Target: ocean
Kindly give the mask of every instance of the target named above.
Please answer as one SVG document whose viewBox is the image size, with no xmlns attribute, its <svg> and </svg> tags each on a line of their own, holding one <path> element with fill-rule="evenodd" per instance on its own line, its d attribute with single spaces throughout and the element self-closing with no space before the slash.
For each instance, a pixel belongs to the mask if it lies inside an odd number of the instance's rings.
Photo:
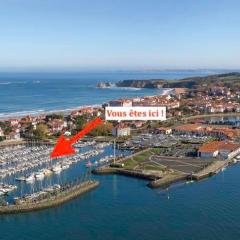
<svg viewBox="0 0 240 240">
<path fill-rule="evenodd" d="M 0 119 L 17 116 L 22 116 L 30 114 L 39 114 L 50 111 L 58 111 L 78 108 L 82 106 L 90 105 L 101 104 L 109 100 L 127 97 L 162 94 L 162 90 L 152 89 L 120 88 L 110 88 L 100 89 L 96 87 L 97 83 L 101 81 L 110 81 L 114 83 L 120 80 L 131 79 L 154 79 L 158 78 L 169 79 L 178 79 L 193 76 L 200 76 L 218 73 L 214 71 L 200 71 L 187 70 L 183 71 L 170 71 L 124 72 L 110 72 L 72 73 L 74 72 L 52 73 L 0 73 L 0 94 L 1 98 L 0 105 Z"/>
<path fill-rule="evenodd" d="M 100 181 L 100 187 L 59 207 L 42 211 L 22 214 L 0 216 L 0 240 L 36 240 L 54 239 L 63 240 L 130 240 L 134 239 L 143 240 L 224 240 L 228 239 L 238 240 L 240 236 L 239 220 L 240 216 L 240 206 L 239 202 L 240 194 L 239 182 L 240 178 L 240 165 L 236 164 L 210 178 L 189 184 L 179 183 L 172 186 L 168 190 L 151 189 L 146 186 L 147 181 L 118 175 L 92 176 Z M 118 89 L 99 89 L 95 88 L 97 81 L 116 81 L 125 79 L 150 78 L 162 77 L 170 79 L 175 79 L 193 75 L 201 75 L 192 72 L 182 73 L 160 73 L 148 74 L 134 73 L 80 74 L 24 74 L 1 74 L 0 88 L 1 92 L 0 111 L 4 116 L 18 113 L 23 114 L 30 112 L 47 111 L 71 108 L 83 105 L 98 104 L 108 100 L 126 96 L 134 96 L 158 93 L 152 90 Z M 75 175 L 82 172 L 82 168 L 71 169 L 69 173 Z"/>
</svg>

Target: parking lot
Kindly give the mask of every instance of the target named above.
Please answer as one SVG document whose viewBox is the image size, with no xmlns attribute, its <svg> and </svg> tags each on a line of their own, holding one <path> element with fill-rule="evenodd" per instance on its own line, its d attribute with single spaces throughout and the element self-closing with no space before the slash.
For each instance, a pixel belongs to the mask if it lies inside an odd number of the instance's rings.
<svg viewBox="0 0 240 240">
<path fill-rule="evenodd" d="M 202 169 L 213 162 L 215 160 L 211 159 L 207 159 L 193 158 L 183 158 L 169 157 L 153 155 L 149 158 L 149 162 L 151 162 L 151 164 L 158 165 L 163 165 L 174 170 L 180 171 L 186 173 L 192 173 L 200 171 Z"/>
<path fill-rule="evenodd" d="M 175 157 L 193 157 L 197 155 L 197 151 L 198 149 L 202 144 L 203 143 L 209 139 L 205 137 L 201 137 L 195 138 L 197 137 L 183 136 L 168 135 L 158 134 L 140 134 L 142 135 L 132 136 L 132 139 L 125 142 L 122 146 L 124 148 L 136 149 L 143 148 L 150 148 L 154 147 L 156 148 L 160 148 L 160 154 L 164 156 Z"/>
<path fill-rule="evenodd" d="M 140 134 L 142 135 L 133 136 L 131 140 L 125 142 L 124 144 L 126 147 L 130 147 L 138 149 L 141 148 L 151 148 L 150 152 L 144 157 L 138 159 L 134 159 L 128 162 L 128 166 L 131 166 L 136 169 L 156 169 L 167 168 L 183 172 L 188 174 L 195 173 L 201 170 L 210 164 L 215 160 L 213 159 L 202 159 L 197 157 L 197 149 L 209 138 L 205 137 L 201 137 L 181 136 L 157 134 Z"/>
<path fill-rule="evenodd" d="M 178 143 L 182 141 L 186 141 L 194 143 L 201 143 L 207 140 L 209 138 L 207 137 L 196 137 L 184 135 L 174 135 L 154 134 L 142 134 L 140 135 L 135 135 L 134 137 L 133 135 L 131 140 L 125 142 L 126 145 L 141 146 L 166 146 L 171 146 Z"/>
</svg>

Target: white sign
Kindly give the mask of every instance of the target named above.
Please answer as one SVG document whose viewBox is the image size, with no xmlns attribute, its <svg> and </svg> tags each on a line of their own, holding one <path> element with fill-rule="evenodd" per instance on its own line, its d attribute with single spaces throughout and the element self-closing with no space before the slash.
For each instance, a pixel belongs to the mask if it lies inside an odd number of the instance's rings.
<svg viewBox="0 0 240 240">
<path fill-rule="evenodd" d="M 147 107 L 149 106 L 144 106 L 142 107 L 106 107 L 105 110 L 105 119 L 108 120 L 114 120 L 118 121 L 125 120 L 141 120 L 145 121 L 150 120 L 159 120 L 163 121 L 166 120 L 166 107 L 159 107 L 155 106 Z"/>
</svg>

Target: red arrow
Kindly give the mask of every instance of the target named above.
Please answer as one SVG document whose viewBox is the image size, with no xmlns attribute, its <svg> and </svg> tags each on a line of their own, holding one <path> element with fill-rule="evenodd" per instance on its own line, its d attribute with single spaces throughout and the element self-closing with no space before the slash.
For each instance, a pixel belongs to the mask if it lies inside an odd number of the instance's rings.
<svg viewBox="0 0 240 240">
<path fill-rule="evenodd" d="M 72 146 L 75 142 L 85 135 L 103 121 L 99 118 L 96 118 L 95 120 L 91 122 L 81 131 L 69 140 L 64 137 L 64 135 L 61 135 L 58 140 L 50 156 L 52 158 L 60 157 L 63 156 L 73 154 L 75 153 L 75 149 Z"/>
</svg>

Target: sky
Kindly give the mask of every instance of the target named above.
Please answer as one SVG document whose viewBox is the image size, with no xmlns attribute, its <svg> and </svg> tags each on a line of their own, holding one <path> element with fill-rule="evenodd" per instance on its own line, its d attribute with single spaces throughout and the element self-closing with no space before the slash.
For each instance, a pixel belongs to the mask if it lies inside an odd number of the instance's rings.
<svg viewBox="0 0 240 240">
<path fill-rule="evenodd" d="M 49 70 L 54 69 L 99 70 L 121 70 L 184 69 L 215 68 L 240 69 L 240 16 L 239 12 L 240 6 L 240 0 L 0 0 L 0 70 L 23 69 L 42 69 Z"/>
</svg>

